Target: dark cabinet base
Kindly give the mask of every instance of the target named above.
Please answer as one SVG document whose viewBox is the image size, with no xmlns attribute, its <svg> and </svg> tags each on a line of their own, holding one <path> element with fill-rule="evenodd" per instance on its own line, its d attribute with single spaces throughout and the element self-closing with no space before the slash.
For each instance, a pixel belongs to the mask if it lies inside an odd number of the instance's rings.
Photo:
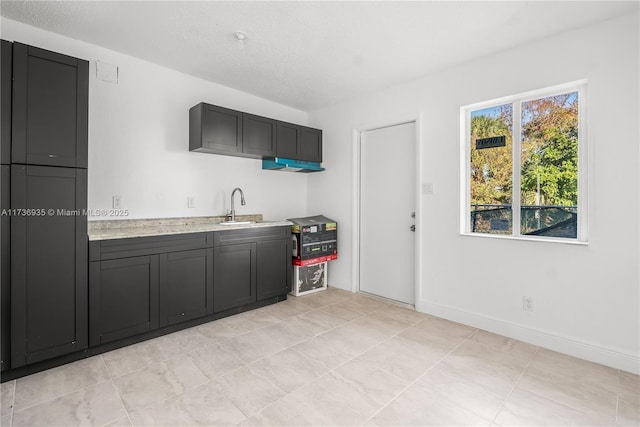
<svg viewBox="0 0 640 427">
<path fill-rule="evenodd" d="M 61 168 L 45 166 L 11 165 L 11 208 L 40 214 L 11 216 L 11 367 L 18 367 L 88 347 L 87 278 L 87 263 L 86 216 L 81 214 L 86 207 L 87 170 L 81 169 Z M 49 209 L 45 216 L 43 206 Z"/>
<path fill-rule="evenodd" d="M 126 337 L 157 329 L 158 325 L 158 290 L 159 286 L 158 267 L 158 255 L 109 260 L 100 262 L 92 262 L 90 266 L 90 345 L 95 346 Z"/>
<path fill-rule="evenodd" d="M 160 327 L 179 323 L 205 316 L 213 312 L 213 278 L 211 260 L 213 256 L 213 248 L 161 254 L 160 259 Z"/>
<path fill-rule="evenodd" d="M 12 371 L 3 372 L 2 381 L 38 371 L 217 319 L 286 300 L 291 276 L 291 230 L 289 226 L 276 226 L 245 229 L 97 241 L 89 242 L 89 321 L 82 324 L 88 329 L 88 348 L 79 346 L 80 341 L 71 343 L 77 347 L 61 347 L 39 359 L 27 360 L 28 366 L 13 366 Z M 12 320 L 12 328 L 16 328 L 16 322 Z M 70 354 L 63 357 L 63 351 Z"/>
<path fill-rule="evenodd" d="M 4 382 L 9 381 L 69 363 L 87 358 L 154 338 L 192 327 L 241 313 L 281 302 L 287 300 L 287 293 L 278 296 L 213 314 L 188 321 L 120 339 L 96 346 L 92 346 L 85 350 L 72 353 L 40 362 L 31 364 L 20 368 L 4 371 L 0 378 L 0 382 Z"/>
<path fill-rule="evenodd" d="M 255 277 L 256 243 L 244 243 L 227 245 L 214 248 L 214 311 L 219 312 L 256 301 L 256 281 Z"/>
</svg>

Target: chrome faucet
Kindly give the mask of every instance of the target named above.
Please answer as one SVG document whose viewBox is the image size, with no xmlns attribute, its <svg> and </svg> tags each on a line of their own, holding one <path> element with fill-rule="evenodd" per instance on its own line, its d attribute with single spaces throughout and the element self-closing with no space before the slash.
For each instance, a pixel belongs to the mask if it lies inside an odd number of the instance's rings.
<svg viewBox="0 0 640 427">
<path fill-rule="evenodd" d="M 246 203 L 242 189 L 238 187 L 232 191 L 231 196 L 231 212 L 230 210 L 231 221 L 235 221 L 235 213 L 234 202 L 234 198 L 236 191 L 239 191 L 241 196 L 241 205 L 246 205 Z"/>
</svg>

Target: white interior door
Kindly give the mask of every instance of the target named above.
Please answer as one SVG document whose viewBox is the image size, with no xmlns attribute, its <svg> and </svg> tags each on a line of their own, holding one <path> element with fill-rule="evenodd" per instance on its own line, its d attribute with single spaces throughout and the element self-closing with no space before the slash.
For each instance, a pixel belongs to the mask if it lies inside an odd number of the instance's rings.
<svg viewBox="0 0 640 427">
<path fill-rule="evenodd" d="M 413 305 L 415 297 L 415 232 L 410 229 L 416 223 L 412 215 L 415 211 L 415 123 L 411 122 L 369 131 L 361 132 L 360 183 L 360 276 L 359 290 L 365 292 Z"/>
</svg>

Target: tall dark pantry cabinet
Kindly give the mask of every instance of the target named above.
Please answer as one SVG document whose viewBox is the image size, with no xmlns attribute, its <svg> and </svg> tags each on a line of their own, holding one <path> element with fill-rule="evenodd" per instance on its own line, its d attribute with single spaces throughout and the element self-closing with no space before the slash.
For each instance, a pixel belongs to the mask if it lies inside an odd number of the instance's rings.
<svg viewBox="0 0 640 427">
<path fill-rule="evenodd" d="M 2 304 L 2 370 L 12 369 L 88 348 L 88 316 L 87 170 L 88 106 L 88 62 L 16 42 L 12 43 L 2 40 L 2 158 L 1 198 L 2 202 L 1 254 Z"/>
</svg>

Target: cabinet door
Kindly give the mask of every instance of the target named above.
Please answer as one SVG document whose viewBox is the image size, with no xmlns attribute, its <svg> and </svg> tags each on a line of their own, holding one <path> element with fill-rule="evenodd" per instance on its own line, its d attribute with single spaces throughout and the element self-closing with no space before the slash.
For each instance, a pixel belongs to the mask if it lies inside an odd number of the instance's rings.
<svg viewBox="0 0 640 427">
<path fill-rule="evenodd" d="M 199 250 L 160 254 L 160 327 L 181 322 L 200 317 L 213 313 L 213 281 L 212 266 L 213 249 L 203 249 Z"/>
<path fill-rule="evenodd" d="M 253 155 L 257 157 L 267 156 L 272 157 L 276 157 L 276 121 L 268 118 L 252 115 L 247 113 L 243 113 L 243 146 L 242 150 L 244 154 Z"/>
<path fill-rule="evenodd" d="M 282 122 L 277 122 L 277 140 L 276 149 L 277 157 L 296 159 L 300 159 L 297 146 L 298 142 L 299 127 L 293 124 Z"/>
<path fill-rule="evenodd" d="M 0 217 L 0 275 L 1 291 L 0 300 L 1 328 L 0 332 L 1 342 L 1 352 L 0 369 L 3 370 L 10 368 L 11 306 L 11 295 L 10 288 L 11 284 L 10 267 L 11 262 L 10 251 L 10 216 L 3 214 Z M 10 207 L 10 165 L 0 165 L 0 209 L 6 213 Z"/>
<path fill-rule="evenodd" d="M 214 313 L 237 307 L 256 301 L 256 244 L 252 243 L 227 245 L 214 248 Z"/>
<path fill-rule="evenodd" d="M 259 242 L 257 244 L 257 301 L 285 294 L 289 291 L 290 284 L 291 258 L 291 239 L 285 240 L 278 240 Z"/>
<path fill-rule="evenodd" d="M 88 62 L 75 58 L 15 42 L 13 46 L 13 98 L 12 121 L 12 162 L 17 163 L 87 168 L 88 94 Z"/>
<path fill-rule="evenodd" d="M 237 111 L 217 106 L 202 103 L 193 107 L 190 111 L 190 150 L 195 151 L 202 151 L 223 154 L 242 154 L 242 113 Z"/>
<path fill-rule="evenodd" d="M 0 164 L 11 164 L 11 130 L 12 86 L 12 43 L 2 40 L 1 43 L 1 58 L 0 62 L 1 70 L 1 78 L 0 95 L 1 111 Z"/>
<path fill-rule="evenodd" d="M 300 160 L 319 162 L 322 162 L 322 130 L 305 127 L 300 127 L 300 134 L 298 150 L 299 152 Z"/>
<path fill-rule="evenodd" d="M 91 294 L 90 309 L 91 316 L 90 345 L 94 346 L 152 330 L 157 329 L 159 324 L 159 278 L 158 255 L 152 255 L 102 261 L 91 262 L 90 296 Z"/>
<path fill-rule="evenodd" d="M 11 218 L 11 368 L 87 348 L 87 287 L 88 247 L 86 217 L 82 211 L 86 209 L 87 179 L 86 170 L 37 166 L 13 165 L 11 169 L 11 207 L 17 214 Z"/>
</svg>

